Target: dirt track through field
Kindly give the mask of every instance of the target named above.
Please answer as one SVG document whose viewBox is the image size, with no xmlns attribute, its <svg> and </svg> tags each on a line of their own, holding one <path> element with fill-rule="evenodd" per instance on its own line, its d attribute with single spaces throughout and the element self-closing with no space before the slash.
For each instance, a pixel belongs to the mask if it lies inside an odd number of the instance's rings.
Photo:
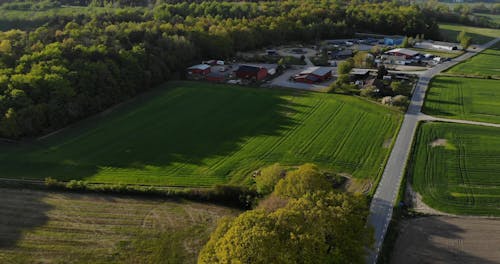
<svg viewBox="0 0 500 264">
<path fill-rule="evenodd" d="M 467 217 L 431 216 L 417 218 L 406 220 L 401 224 L 399 236 L 396 242 L 392 257 L 391 262 L 396 264 L 403 263 L 407 264 L 420 263 L 431 263 L 435 264 L 442 263 L 459 263 L 463 264 L 472 263 L 482 263 L 487 264 L 500 263 L 500 219 L 491 219 Z"/>
</svg>

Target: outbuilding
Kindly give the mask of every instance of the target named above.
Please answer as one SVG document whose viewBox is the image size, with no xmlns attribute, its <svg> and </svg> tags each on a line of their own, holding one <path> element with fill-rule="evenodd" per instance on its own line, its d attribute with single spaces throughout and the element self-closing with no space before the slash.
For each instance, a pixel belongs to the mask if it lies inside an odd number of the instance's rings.
<svg viewBox="0 0 500 264">
<path fill-rule="evenodd" d="M 310 67 L 305 70 L 294 76 L 293 79 L 298 82 L 309 83 L 317 83 L 325 81 L 331 78 L 332 76 L 332 69 L 328 67 Z"/>
<path fill-rule="evenodd" d="M 385 37 L 383 43 L 384 41 L 384 45 L 390 46 L 394 46 L 401 45 L 403 42 L 403 38 L 399 37 L 398 38 L 392 37 Z"/>
<path fill-rule="evenodd" d="M 206 80 L 212 82 L 224 82 L 226 78 L 225 79 L 225 75 L 220 73 L 215 72 L 211 72 L 206 76 Z"/>
<path fill-rule="evenodd" d="M 244 79 L 252 79 L 257 81 L 262 80 L 267 77 L 268 72 L 266 68 L 254 66 L 246 65 L 242 65 L 235 71 L 235 75 L 239 78 Z"/>
<path fill-rule="evenodd" d="M 385 54 L 393 56 L 403 56 L 407 59 L 409 59 L 413 58 L 418 55 L 420 54 L 418 53 L 420 52 L 409 49 L 401 48 L 398 48 L 390 50 L 386 52 L 385 53 Z"/>
<path fill-rule="evenodd" d="M 197 65 L 192 66 L 188 68 L 187 69 L 187 73 L 190 75 L 208 75 L 206 74 L 210 73 L 210 65 L 206 64 L 199 64 Z"/>
</svg>

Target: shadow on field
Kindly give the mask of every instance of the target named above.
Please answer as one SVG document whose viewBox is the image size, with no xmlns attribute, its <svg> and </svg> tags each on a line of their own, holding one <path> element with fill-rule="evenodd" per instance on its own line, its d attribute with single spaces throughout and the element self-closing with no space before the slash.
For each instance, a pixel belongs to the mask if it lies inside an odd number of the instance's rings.
<svg viewBox="0 0 500 264">
<path fill-rule="evenodd" d="M 465 230 L 461 227 L 449 222 L 442 220 L 446 218 L 436 216 L 420 217 L 406 220 L 402 226 L 392 255 L 391 262 L 395 264 L 402 263 L 408 264 L 419 263 L 475 263 L 492 264 L 498 263 L 477 255 L 472 255 L 464 250 L 474 248 L 474 237 L 468 237 L 466 233 L 471 230 Z M 481 249 L 479 253 L 485 254 L 489 249 Z M 494 252 L 494 245 L 491 245 Z M 491 254 L 496 254 L 492 251 Z"/>
<path fill-rule="evenodd" d="M 25 190 L 7 189 L 0 188 L 0 249 L 13 248 L 22 237 L 24 232 L 41 226 L 47 223 L 49 219 L 46 213 L 53 207 L 41 200 L 46 196 L 43 192 Z"/>
<path fill-rule="evenodd" d="M 281 91 L 253 88 L 233 87 L 191 82 L 180 82 L 175 89 L 164 89 L 152 98 L 118 108 L 105 117 L 72 128 L 65 132 L 40 142 L 37 146 L 31 145 L 15 151 L 4 160 L 0 160 L 0 166 L 4 175 L 13 178 L 39 178 L 51 177 L 64 180 L 83 179 L 93 176 L 102 168 L 128 168 L 137 169 L 165 167 L 173 164 L 172 168 L 193 165 L 204 165 L 205 158 L 228 156 L 242 148 L 249 138 L 264 136 L 282 136 L 291 128 L 301 124 L 292 116 L 297 113 L 309 111 L 314 106 L 298 104 L 295 99 L 310 95 L 296 91 Z"/>
</svg>

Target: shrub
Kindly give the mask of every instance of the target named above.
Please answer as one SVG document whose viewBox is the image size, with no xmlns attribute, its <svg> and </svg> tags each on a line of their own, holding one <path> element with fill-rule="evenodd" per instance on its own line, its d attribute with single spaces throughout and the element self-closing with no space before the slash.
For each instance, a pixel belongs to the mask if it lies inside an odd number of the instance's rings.
<svg viewBox="0 0 500 264">
<path fill-rule="evenodd" d="M 285 172 L 283 167 L 280 164 L 276 163 L 272 165 L 264 168 L 259 172 L 255 178 L 256 187 L 258 193 L 263 194 L 268 194 L 273 191 L 276 184 L 280 179 L 284 177 Z"/>
</svg>

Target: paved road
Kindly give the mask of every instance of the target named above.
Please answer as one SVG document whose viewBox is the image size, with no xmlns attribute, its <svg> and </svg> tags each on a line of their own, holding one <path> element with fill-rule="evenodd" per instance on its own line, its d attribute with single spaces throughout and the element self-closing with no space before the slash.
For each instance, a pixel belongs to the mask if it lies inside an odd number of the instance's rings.
<svg viewBox="0 0 500 264">
<path fill-rule="evenodd" d="M 420 113 L 425 99 L 425 94 L 430 80 L 437 74 L 451 67 L 456 64 L 473 56 L 477 53 L 496 43 L 500 37 L 481 46 L 474 50 L 470 50 L 466 53 L 450 61 L 438 65 L 426 71 L 419 73 L 419 80 L 416 87 L 399 133 L 374 196 L 370 208 L 370 213 L 368 221 L 374 228 L 375 242 L 375 250 L 371 252 L 367 260 L 368 264 L 376 263 L 379 252 L 392 216 L 393 206 L 395 204 L 402 178 L 413 140 L 418 121 L 428 119 L 426 118 L 438 120 Z"/>
</svg>

